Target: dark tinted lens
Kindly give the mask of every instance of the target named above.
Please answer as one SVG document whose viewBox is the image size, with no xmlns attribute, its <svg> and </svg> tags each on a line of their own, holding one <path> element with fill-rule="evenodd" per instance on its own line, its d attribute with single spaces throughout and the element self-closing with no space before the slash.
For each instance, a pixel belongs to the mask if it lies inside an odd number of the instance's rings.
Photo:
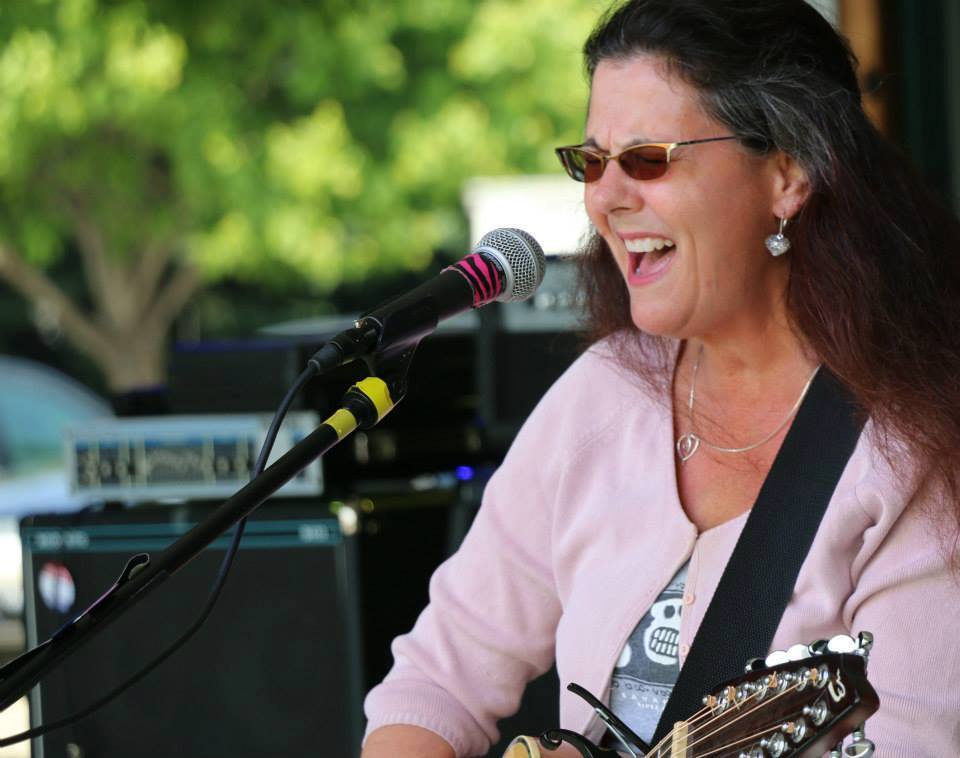
<svg viewBox="0 0 960 758">
<path fill-rule="evenodd" d="M 584 182 L 593 182 L 599 180 L 602 175 L 605 165 L 605 161 L 600 157 L 585 151 L 578 151 L 577 155 L 580 162 L 583 167 Z"/>
<path fill-rule="evenodd" d="M 666 148 L 652 145 L 641 145 L 627 150 L 620 154 L 618 159 L 621 167 L 625 173 L 633 179 L 644 180 L 659 178 L 665 174 L 668 164 Z"/>
<path fill-rule="evenodd" d="M 591 182 L 599 179 L 603 169 L 603 160 L 589 152 L 574 148 L 557 149 L 558 155 L 567 172 L 573 179 L 583 182 Z"/>
</svg>

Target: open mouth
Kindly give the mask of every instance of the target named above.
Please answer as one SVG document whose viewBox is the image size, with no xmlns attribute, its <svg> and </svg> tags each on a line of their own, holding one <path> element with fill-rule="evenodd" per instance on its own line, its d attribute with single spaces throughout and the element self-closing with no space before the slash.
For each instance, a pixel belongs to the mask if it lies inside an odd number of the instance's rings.
<svg viewBox="0 0 960 758">
<path fill-rule="evenodd" d="M 648 238 L 625 240 L 624 243 L 629 255 L 629 261 L 631 272 L 636 276 L 642 277 L 656 273 L 666 265 L 668 257 L 676 250 L 675 242 L 665 238 Z"/>
</svg>

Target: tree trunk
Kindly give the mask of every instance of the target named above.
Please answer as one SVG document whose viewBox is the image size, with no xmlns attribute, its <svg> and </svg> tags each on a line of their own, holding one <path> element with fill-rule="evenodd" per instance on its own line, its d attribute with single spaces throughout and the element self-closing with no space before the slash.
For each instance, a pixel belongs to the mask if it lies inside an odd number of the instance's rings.
<svg viewBox="0 0 960 758">
<path fill-rule="evenodd" d="M 110 389 L 117 394 L 166 385 L 167 375 L 167 346 L 165 336 L 160 338 L 145 335 L 116 341 L 114 348 L 98 365 L 103 371 Z"/>
<path fill-rule="evenodd" d="M 111 261 L 99 245 L 91 246 L 80 242 L 87 282 L 95 307 L 94 313 L 85 313 L 41 270 L 29 264 L 14 250 L 0 245 L 0 276 L 44 314 L 45 319 L 56 325 L 73 346 L 93 360 L 103 373 L 111 391 L 118 395 L 166 384 L 167 339 L 174 320 L 201 285 L 196 269 L 186 264 L 168 265 L 169 253 L 146 249 L 135 267 L 124 267 Z M 159 271 L 168 271 L 165 277 Z"/>
</svg>

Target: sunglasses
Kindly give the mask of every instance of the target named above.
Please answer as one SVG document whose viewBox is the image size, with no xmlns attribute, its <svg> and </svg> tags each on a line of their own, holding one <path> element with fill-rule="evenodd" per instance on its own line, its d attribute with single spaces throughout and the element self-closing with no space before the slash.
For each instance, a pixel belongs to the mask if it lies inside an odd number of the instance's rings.
<svg viewBox="0 0 960 758">
<path fill-rule="evenodd" d="M 631 146 L 616 155 L 606 155 L 595 152 L 580 145 L 555 148 L 556 153 L 569 176 L 577 181 L 587 183 L 594 182 L 600 179 L 609 161 L 617 161 L 626 175 L 635 180 L 650 180 L 662 177 L 667 171 L 673 150 L 678 147 L 713 142 L 737 139 L 735 135 L 669 143 L 648 143 Z"/>
</svg>

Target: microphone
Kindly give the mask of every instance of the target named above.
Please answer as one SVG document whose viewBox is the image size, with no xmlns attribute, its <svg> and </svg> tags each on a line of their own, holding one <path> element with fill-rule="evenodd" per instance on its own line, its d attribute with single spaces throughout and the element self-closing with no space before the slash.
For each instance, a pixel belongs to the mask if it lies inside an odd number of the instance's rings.
<svg viewBox="0 0 960 758">
<path fill-rule="evenodd" d="M 401 353 L 435 330 L 440 321 L 471 309 L 481 307 L 493 301 L 509 302 L 527 299 L 543 281 L 546 264 L 542 248 L 530 234 L 518 229 L 502 228 L 486 233 L 469 255 L 411 291 L 381 305 L 365 314 L 349 329 L 340 332 L 311 357 L 309 363 L 322 373 L 368 355 L 391 356 Z"/>
</svg>

